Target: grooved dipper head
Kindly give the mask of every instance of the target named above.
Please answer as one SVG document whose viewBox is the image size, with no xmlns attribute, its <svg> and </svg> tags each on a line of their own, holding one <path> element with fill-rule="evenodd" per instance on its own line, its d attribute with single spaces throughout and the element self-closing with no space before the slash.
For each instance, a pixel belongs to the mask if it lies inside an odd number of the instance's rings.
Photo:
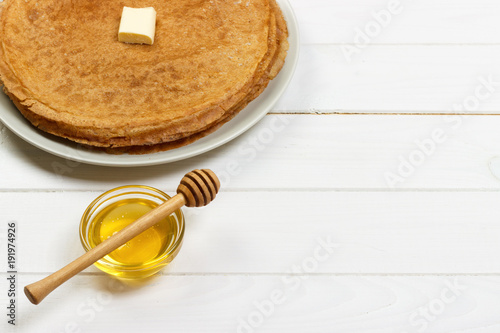
<svg viewBox="0 0 500 333">
<path fill-rule="evenodd" d="M 191 207 L 200 207 L 209 204 L 215 197 L 220 187 L 220 181 L 213 171 L 206 169 L 197 169 L 186 174 L 182 179 L 180 184 L 177 189 L 177 193 L 183 195 L 186 200 L 186 206 Z"/>
</svg>

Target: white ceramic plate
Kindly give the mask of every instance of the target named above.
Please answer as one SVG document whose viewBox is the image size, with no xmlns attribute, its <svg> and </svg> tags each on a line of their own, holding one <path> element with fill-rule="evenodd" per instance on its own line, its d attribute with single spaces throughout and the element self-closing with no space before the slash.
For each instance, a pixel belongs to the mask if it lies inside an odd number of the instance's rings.
<svg viewBox="0 0 500 333">
<path fill-rule="evenodd" d="M 127 167 L 153 165 L 177 161 L 198 155 L 220 146 L 235 138 L 250 128 L 266 115 L 276 103 L 285 90 L 293 75 L 298 60 L 299 46 L 299 34 L 297 22 L 292 9 L 287 0 L 278 0 L 288 25 L 290 47 L 284 66 L 278 76 L 270 82 L 267 88 L 258 98 L 253 101 L 235 117 L 215 132 L 189 145 L 163 152 L 141 155 L 113 155 L 103 152 L 86 150 L 76 143 L 44 133 L 30 124 L 20 113 L 5 94 L 0 93 L 0 119 L 10 130 L 29 143 L 52 154 L 75 161 L 97 165 L 116 166 Z"/>
</svg>

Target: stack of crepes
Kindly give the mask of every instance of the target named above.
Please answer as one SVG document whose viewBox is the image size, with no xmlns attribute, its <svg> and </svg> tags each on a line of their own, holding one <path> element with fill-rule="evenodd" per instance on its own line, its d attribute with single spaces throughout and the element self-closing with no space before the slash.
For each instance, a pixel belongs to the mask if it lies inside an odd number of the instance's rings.
<svg viewBox="0 0 500 333">
<path fill-rule="evenodd" d="M 46 132 L 89 146 L 100 147 L 110 153 L 151 153 L 184 146 L 216 130 L 231 119 L 262 92 L 283 66 L 288 48 L 286 23 L 275 0 L 105 0 L 4 0 L 0 5 L 0 82 L 18 109 L 33 125 Z M 157 13 L 155 41 L 153 45 L 129 44 L 118 42 L 117 35 L 123 6 L 138 8 L 154 7 Z"/>
</svg>

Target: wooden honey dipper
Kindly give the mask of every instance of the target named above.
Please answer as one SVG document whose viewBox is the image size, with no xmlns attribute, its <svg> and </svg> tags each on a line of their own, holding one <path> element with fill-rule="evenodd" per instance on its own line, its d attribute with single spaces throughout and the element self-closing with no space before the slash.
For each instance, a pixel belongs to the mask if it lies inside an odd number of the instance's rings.
<svg viewBox="0 0 500 333">
<path fill-rule="evenodd" d="M 61 269 L 43 279 L 25 287 L 24 291 L 29 300 L 34 304 L 38 304 L 50 293 L 66 281 L 81 271 L 85 269 L 103 257 L 154 225 L 178 209 L 185 205 L 188 207 L 199 207 L 207 205 L 214 199 L 220 187 L 220 183 L 215 173 L 207 169 L 194 170 L 186 174 L 182 179 L 177 189 L 177 194 L 167 201 L 156 207 L 138 219 Z"/>
</svg>

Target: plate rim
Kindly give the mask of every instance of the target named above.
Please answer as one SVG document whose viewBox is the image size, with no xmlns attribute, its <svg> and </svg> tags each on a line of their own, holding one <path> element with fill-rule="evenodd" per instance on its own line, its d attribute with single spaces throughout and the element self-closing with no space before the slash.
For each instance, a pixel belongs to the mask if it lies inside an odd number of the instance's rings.
<svg viewBox="0 0 500 333">
<path fill-rule="evenodd" d="M 299 59 L 300 38 L 298 24 L 294 11 L 288 0 L 277 0 L 286 21 L 289 34 L 288 40 L 290 45 L 285 63 L 281 71 L 269 84 L 262 94 L 241 111 L 231 120 L 216 131 L 188 145 L 174 149 L 156 153 L 139 155 L 126 154 L 116 155 L 106 153 L 102 151 L 89 151 L 82 149 L 83 145 L 69 140 L 48 134 L 36 128 L 26 120 L 4 93 L 0 94 L 0 111 L 8 111 L 0 113 L 0 121 L 10 130 L 19 137 L 30 144 L 50 154 L 69 160 L 92 165 L 118 167 L 132 167 L 157 165 L 171 163 L 200 155 L 223 145 L 239 136 L 248 130 L 261 120 L 273 107 L 286 90 L 294 74 Z M 231 128 L 231 124 L 239 126 Z"/>
</svg>

